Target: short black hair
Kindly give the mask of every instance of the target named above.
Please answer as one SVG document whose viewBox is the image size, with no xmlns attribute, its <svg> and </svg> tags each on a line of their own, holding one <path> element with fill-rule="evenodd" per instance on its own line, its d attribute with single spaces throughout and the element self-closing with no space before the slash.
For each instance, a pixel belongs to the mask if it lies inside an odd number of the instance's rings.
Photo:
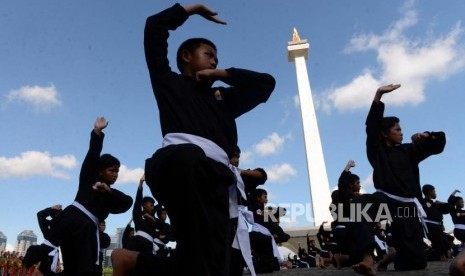
<svg viewBox="0 0 465 276">
<path fill-rule="evenodd" d="M 258 188 L 256 189 L 255 190 L 253 194 L 254 194 L 255 199 L 259 197 L 260 197 L 265 194 L 267 195 L 267 191 L 263 189 Z"/>
<path fill-rule="evenodd" d="M 388 134 L 391 128 L 400 122 L 399 118 L 394 116 L 389 116 L 391 117 L 385 117 L 382 119 L 381 128 L 381 134 Z"/>
<path fill-rule="evenodd" d="M 360 180 L 360 177 L 358 175 L 354 174 L 350 174 L 350 176 L 348 178 L 350 184 L 354 183 L 356 181 Z"/>
<path fill-rule="evenodd" d="M 434 186 L 429 184 L 424 184 L 426 185 L 423 185 L 422 189 L 422 193 L 426 196 L 427 193 L 433 190 L 435 190 L 435 187 Z"/>
<path fill-rule="evenodd" d="M 115 166 L 120 166 L 120 161 L 115 157 L 110 154 L 102 154 L 99 161 L 99 169 L 103 169 Z"/>
<path fill-rule="evenodd" d="M 142 199 L 142 203 L 143 205 L 148 202 L 152 203 L 153 205 L 155 202 L 155 200 L 151 197 L 147 196 Z"/>
<path fill-rule="evenodd" d="M 196 49 L 200 47 L 201 44 L 205 44 L 211 46 L 216 52 L 217 50 L 216 45 L 212 42 L 209 40 L 205 38 L 190 38 L 183 42 L 179 47 L 177 51 L 177 55 L 176 59 L 178 68 L 181 73 L 183 72 L 184 66 L 185 65 L 182 56 L 182 52 L 185 50 L 192 52 Z"/>
</svg>

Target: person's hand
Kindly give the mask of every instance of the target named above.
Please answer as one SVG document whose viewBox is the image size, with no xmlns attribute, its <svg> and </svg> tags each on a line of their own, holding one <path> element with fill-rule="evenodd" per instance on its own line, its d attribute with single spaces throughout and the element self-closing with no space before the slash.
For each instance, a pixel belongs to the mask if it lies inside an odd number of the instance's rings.
<svg viewBox="0 0 465 276">
<path fill-rule="evenodd" d="M 382 94 L 388 93 L 393 91 L 397 89 L 402 86 L 399 84 L 389 84 L 391 85 L 387 85 L 379 87 L 377 91 L 378 92 Z"/>
<path fill-rule="evenodd" d="M 202 4 L 193 4 L 195 5 L 185 6 L 184 8 L 189 15 L 196 14 L 200 15 L 201 16 L 210 21 L 220 24 L 226 25 L 226 22 L 218 18 L 218 13 L 210 9 L 206 6 Z"/>
<path fill-rule="evenodd" d="M 154 222 L 156 222 L 156 219 L 151 215 L 147 213 L 144 213 L 142 216 L 143 219 L 150 220 Z"/>
<path fill-rule="evenodd" d="M 428 138 L 430 137 L 429 133 L 416 133 L 411 136 L 412 143 L 416 143 L 423 139 Z"/>
<path fill-rule="evenodd" d="M 103 117 L 98 117 L 94 125 L 94 130 L 96 134 L 100 135 L 103 129 L 107 127 L 109 122 Z"/>
<path fill-rule="evenodd" d="M 455 195 L 456 193 L 460 193 L 460 190 L 456 189 L 452 192 L 452 195 Z"/>
<path fill-rule="evenodd" d="M 145 173 L 140 179 L 139 183 L 139 187 L 137 188 L 142 189 L 142 186 L 145 180 Z"/>
<path fill-rule="evenodd" d="M 356 166 L 355 161 L 351 160 L 349 160 L 344 170 L 345 170 L 347 173 L 350 169 L 351 168 Z"/>
<path fill-rule="evenodd" d="M 111 189 L 110 188 L 106 183 L 102 182 L 96 182 L 93 186 L 92 188 L 97 191 L 102 192 L 111 192 Z"/>
<path fill-rule="evenodd" d="M 51 209 L 57 210 L 61 210 L 62 209 L 62 205 L 60 204 L 59 204 L 52 206 Z"/>
</svg>

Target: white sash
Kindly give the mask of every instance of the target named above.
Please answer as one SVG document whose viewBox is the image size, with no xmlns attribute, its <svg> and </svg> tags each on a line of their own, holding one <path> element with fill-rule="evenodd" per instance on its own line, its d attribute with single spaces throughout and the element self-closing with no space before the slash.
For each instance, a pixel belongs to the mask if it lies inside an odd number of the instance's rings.
<svg viewBox="0 0 465 276">
<path fill-rule="evenodd" d="M 252 231 L 261 233 L 272 238 L 272 242 L 273 252 L 274 256 L 280 260 L 281 260 L 281 255 L 280 257 L 279 251 L 277 245 L 273 236 L 267 228 L 260 224 L 256 223 L 254 223 L 252 227 Z"/>
<path fill-rule="evenodd" d="M 243 257 L 247 265 L 252 276 L 256 276 L 252 260 L 251 248 L 248 230 L 248 223 L 252 225 L 254 224 L 253 213 L 246 209 L 248 208 L 239 204 L 238 211 L 238 222 L 237 226 L 236 235 L 234 238 L 232 246 L 233 248 L 240 249 Z"/>
<path fill-rule="evenodd" d="M 99 222 L 97 218 L 89 211 L 82 205 L 79 202 L 75 201 L 71 204 L 76 207 L 89 217 L 94 223 L 95 227 L 96 225 L 96 230 L 97 248 L 97 257 L 96 264 L 99 265 L 99 259 L 100 247 L 99 230 L 98 226 Z"/>
<path fill-rule="evenodd" d="M 434 221 L 426 219 L 424 221 L 427 223 L 438 225 L 442 225 L 442 223 L 437 221 Z"/>
<path fill-rule="evenodd" d="M 386 251 L 384 252 L 388 253 L 388 248 L 386 242 L 385 242 L 378 238 L 378 236 L 374 235 L 375 241 L 377 243 L 381 250 Z"/>
<path fill-rule="evenodd" d="M 48 255 L 49 256 L 53 257 L 53 260 L 51 266 L 51 270 L 52 272 L 56 272 L 57 267 L 59 258 L 59 252 L 58 247 L 52 244 L 52 243 L 45 239 L 42 243 L 48 246 L 53 248 L 54 249 L 50 251 Z"/>
<path fill-rule="evenodd" d="M 171 145 L 186 144 L 186 143 L 198 145 L 208 157 L 229 167 L 234 174 L 236 181 L 236 185 L 232 185 L 228 187 L 229 197 L 229 214 L 230 218 L 234 218 L 238 217 L 238 228 L 234 240 L 235 248 L 240 249 L 246 263 L 249 267 L 249 270 L 254 273 L 253 276 L 255 275 L 250 247 L 249 237 L 247 225 L 244 226 L 245 220 L 248 216 L 244 209 L 238 206 L 237 192 L 236 188 L 238 189 L 244 199 L 247 199 L 245 191 L 245 187 L 238 168 L 230 164 L 228 156 L 226 152 L 214 142 L 205 138 L 191 134 L 181 133 L 169 133 L 164 136 L 162 147 L 165 147 Z M 247 232 L 243 230 L 247 228 Z"/>
<path fill-rule="evenodd" d="M 413 203 L 416 205 L 421 223 L 423 227 L 424 233 L 424 237 L 427 237 L 428 230 L 426 224 L 425 219 L 427 215 L 418 199 L 416 197 L 410 198 L 401 197 L 396 195 L 391 194 L 379 189 L 375 190 L 384 194 L 390 198 L 401 202 L 408 203 Z"/>
<path fill-rule="evenodd" d="M 465 230 L 465 225 L 463 224 L 454 224 L 454 228 L 458 229 Z"/>
<path fill-rule="evenodd" d="M 153 244 L 152 254 L 156 255 L 158 250 L 160 249 L 155 240 L 152 236 L 145 232 L 140 230 L 138 230 L 134 235 L 136 236 L 140 236 L 146 239 Z M 159 241 L 158 238 L 157 240 Z"/>
</svg>

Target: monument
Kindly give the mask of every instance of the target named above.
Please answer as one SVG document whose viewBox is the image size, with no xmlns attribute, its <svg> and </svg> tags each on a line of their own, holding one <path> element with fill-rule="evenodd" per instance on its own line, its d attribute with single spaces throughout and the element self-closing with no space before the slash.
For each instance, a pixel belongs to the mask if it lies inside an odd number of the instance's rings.
<svg viewBox="0 0 465 276">
<path fill-rule="evenodd" d="M 306 59 L 308 58 L 309 44 L 306 39 L 301 40 L 296 29 L 294 27 L 292 41 L 288 42 L 288 61 L 295 63 L 302 120 L 308 173 L 308 177 L 310 185 L 310 189 L 311 203 L 314 221 L 314 226 L 318 226 L 324 221 L 330 222 L 333 220 L 329 211 L 329 206 L 331 202 L 331 197 L 320 137 L 317 122 L 306 64 Z"/>
</svg>

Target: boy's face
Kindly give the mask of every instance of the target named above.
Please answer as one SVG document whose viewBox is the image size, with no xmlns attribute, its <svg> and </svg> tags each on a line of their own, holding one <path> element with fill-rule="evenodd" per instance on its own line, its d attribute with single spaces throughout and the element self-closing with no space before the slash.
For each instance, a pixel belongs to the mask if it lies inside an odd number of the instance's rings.
<svg viewBox="0 0 465 276">
<path fill-rule="evenodd" d="M 230 159 L 231 166 L 232 165 L 236 167 L 240 166 L 239 165 L 240 153 L 235 152 Z"/>
<path fill-rule="evenodd" d="M 217 54 L 216 50 L 211 46 L 206 44 L 201 43 L 199 47 L 194 50 L 195 51 L 190 52 L 186 50 L 183 55 L 183 58 L 186 63 L 184 73 L 188 75 L 194 76 L 196 72 L 207 69 L 216 69 L 218 61 Z"/>
<path fill-rule="evenodd" d="M 351 183 L 350 187 L 352 191 L 352 192 L 356 193 L 360 192 L 361 187 L 360 182 L 360 180 L 355 180 Z"/>
<path fill-rule="evenodd" d="M 115 183 L 118 177 L 119 170 L 119 166 L 113 166 L 111 167 L 100 169 L 100 172 L 101 180 L 105 183 L 109 185 L 111 185 Z"/>
<path fill-rule="evenodd" d="M 397 122 L 393 127 L 391 127 L 388 134 L 383 134 L 383 135 L 385 138 L 388 145 L 396 145 L 401 144 L 403 139 L 403 134 L 400 126 Z"/>
<path fill-rule="evenodd" d="M 267 195 L 268 194 L 262 194 L 261 196 L 257 197 L 257 200 L 259 204 L 263 204 L 264 205 L 268 202 Z"/>
<path fill-rule="evenodd" d="M 144 203 L 143 206 L 144 211 L 149 214 L 153 214 L 154 206 L 154 204 L 152 202 L 148 201 Z"/>
</svg>

